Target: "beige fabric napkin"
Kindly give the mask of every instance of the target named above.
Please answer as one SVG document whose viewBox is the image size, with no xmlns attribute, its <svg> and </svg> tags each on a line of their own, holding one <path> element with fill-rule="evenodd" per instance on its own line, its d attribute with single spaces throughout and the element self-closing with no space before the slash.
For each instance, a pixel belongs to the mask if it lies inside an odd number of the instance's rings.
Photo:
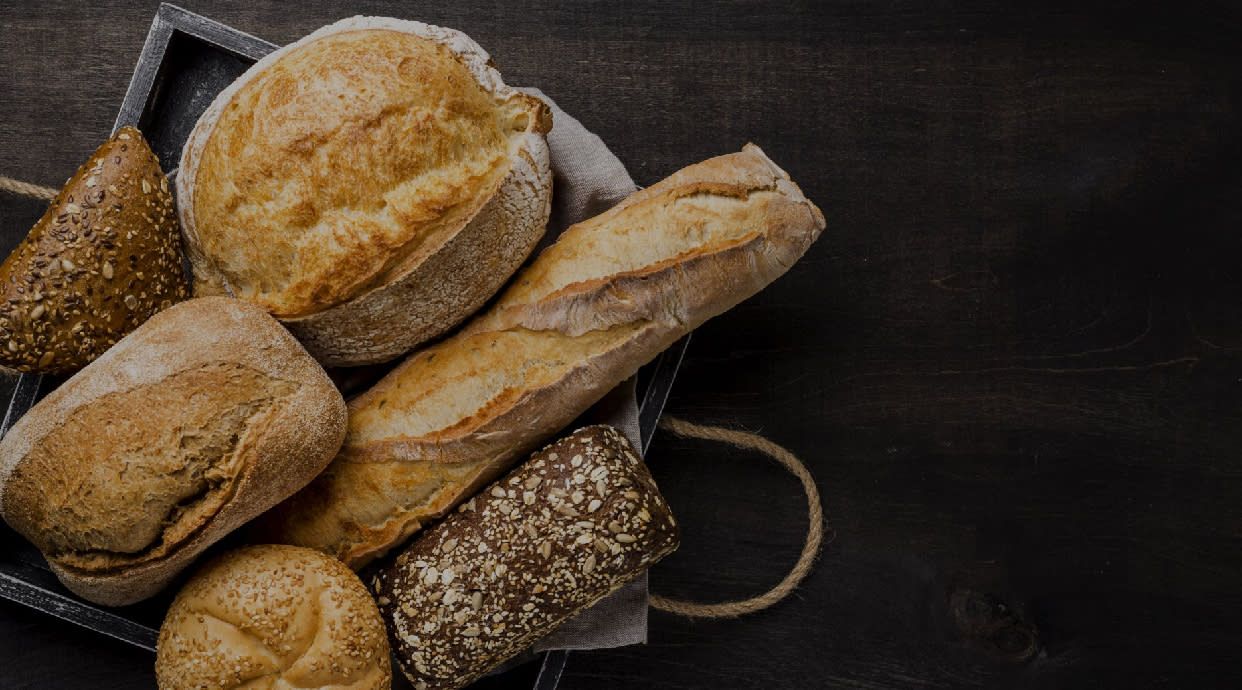
<svg viewBox="0 0 1242 690">
<path fill-rule="evenodd" d="M 524 89 L 546 101 L 552 108 L 554 125 L 548 137 L 554 181 L 553 206 L 549 227 L 540 249 L 552 241 L 569 225 L 602 213 L 637 189 L 625 168 L 599 137 L 589 131 L 577 120 L 563 111 L 547 96 L 536 89 Z M 646 573 L 641 577 L 570 620 L 535 645 L 535 651 L 562 649 L 579 650 L 609 648 L 646 642 L 648 594 Z M 635 381 L 631 379 L 610 393 L 579 420 L 573 427 L 596 423 L 610 424 L 621 430 L 635 448 L 641 451 Z"/>
</svg>

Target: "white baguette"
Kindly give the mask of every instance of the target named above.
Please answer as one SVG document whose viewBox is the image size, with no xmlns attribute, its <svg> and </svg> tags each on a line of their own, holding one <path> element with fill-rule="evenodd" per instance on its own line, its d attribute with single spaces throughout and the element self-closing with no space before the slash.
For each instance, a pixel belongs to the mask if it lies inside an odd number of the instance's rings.
<svg viewBox="0 0 1242 690">
<path fill-rule="evenodd" d="M 495 304 L 445 341 L 412 354 L 394 371 L 349 404 L 349 431 L 340 455 L 319 478 L 262 519 L 258 534 L 264 539 L 319 548 L 358 568 L 395 546 L 469 496 L 559 430 L 681 336 L 752 295 L 784 273 L 810 247 L 825 226 L 822 214 L 758 147 L 748 144 L 742 151 L 695 164 L 627 198 L 610 211 L 572 227 L 523 271 Z"/>
</svg>

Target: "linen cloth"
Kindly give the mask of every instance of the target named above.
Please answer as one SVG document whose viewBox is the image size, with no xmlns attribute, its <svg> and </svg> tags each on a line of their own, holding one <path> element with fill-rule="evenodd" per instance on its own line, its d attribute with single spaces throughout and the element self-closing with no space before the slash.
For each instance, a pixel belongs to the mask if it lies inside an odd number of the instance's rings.
<svg viewBox="0 0 1242 690">
<path fill-rule="evenodd" d="M 610 208 L 637 189 L 626 169 L 599 137 L 589 131 L 577 120 L 560 109 L 553 100 L 537 89 L 522 89 L 548 102 L 553 112 L 553 128 L 547 136 L 554 182 L 552 209 L 548 230 L 538 249 L 551 243 L 568 226 L 596 215 Z M 565 623 L 534 646 L 534 652 L 560 649 L 579 650 L 609 648 L 647 642 L 648 577 L 643 573 L 640 577 Z M 638 420 L 638 407 L 633 378 L 612 391 L 574 424 L 572 428 L 588 424 L 609 424 L 619 429 L 640 454 L 642 449 Z"/>
</svg>

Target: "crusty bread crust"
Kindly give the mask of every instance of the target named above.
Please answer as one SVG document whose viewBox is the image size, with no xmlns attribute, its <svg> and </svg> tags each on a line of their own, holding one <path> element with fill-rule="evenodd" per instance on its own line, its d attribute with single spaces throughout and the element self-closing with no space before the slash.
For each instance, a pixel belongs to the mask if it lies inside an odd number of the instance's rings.
<svg viewBox="0 0 1242 690">
<path fill-rule="evenodd" d="M 257 545 L 228 552 L 203 565 L 184 586 L 169 609 L 160 630 L 155 669 L 160 690 L 211 688 L 223 690 L 251 687 L 302 688 L 333 688 L 341 690 L 388 690 L 391 686 L 391 664 L 385 626 L 373 598 L 359 578 L 341 563 L 313 550 L 287 546 Z"/>
<path fill-rule="evenodd" d="M 45 551 L 53 571 L 69 589 L 94 602 L 120 606 L 152 596 L 211 544 L 304 486 L 330 462 L 345 434 L 345 403 L 323 370 L 279 324 L 258 307 L 229 297 L 192 299 L 160 312 L 34 406 L 0 442 L 0 513 L 9 524 Z M 166 526 L 141 550 L 111 546 L 127 542 L 132 525 L 111 515 L 129 509 L 99 496 L 137 495 L 136 501 L 175 490 L 182 474 L 186 483 L 201 477 L 209 471 L 213 487 L 170 509 Z M 190 409 L 205 409 L 209 419 L 226 418 L 234 409 L 231 372 L 252 372 L 272 389 L 265 404 L 255 406 L 237 425 L 223 428 L 230 438 L 222 452 L 195 449 L 197 440 L 210 436 L 212 429 L 181 424 Z M 206 398 L 195 402 L 170 400 L 162 388 L 186 374 L 217 378 L 190 394 Z M 71 424 L 78 417 L 104 407 L 118 415 L 110 429 Z M 206 467 L 191 478 L 195 462 Z M 187 448 L 197 455 L 181 463 Z M 129 407 L 117 409 L 116 400 L 124 400 Z"/>
<path fill-rule="evenodd" d="M 194 201 L 201 160 L 224 111 L 243 89 L 288 54 L 326 38 L 359 31 L 394 31 L 419 36 L 449 48 L 497 103 L 511 103 L 524 112 L 524 130 L 510 138 L 508 168 L 488 198 L 446 228 L 420 240 L 421 244 L 395 266 L 341 302 L 324 304 L 307 313 L 276 314 L 324 366 L 349 366 L 387 361 L 451 329 L 490 298 L 529 255 L 544 232 L 551 208 L 552 175 L 545 134 L 551 127 L 551 110 L 539 99 L 506 86 L 479 44 L 460 32 L 417 22 L 378 17 L 355 17 L 331 24 L 263 58 L 217 96 L 197 123 L 184 148 L 177 180 L 178 209 L 195 278 L 195 294 L 234 294 L 234 289 L 205 250 Z M 383 251 L 404 252 L 408 248 L 398 247 Z M 335 292 L 353 290 L 342 284 Z"/>
<path fill-rule="evenodd" d="M 562 428 L 682 335 L 752 295 L 785 272 L 810 247 L 825 226 L 822 214 L 759 148 L 748 144 L 743 151 L 696 164 L 645 190 L 633 194 L 614 209 L 572 227 L 519 274 L 498 301 L 453 336 L 410 357 L 367 392 L 350 402 L 350 429 L 341 453 L 324 474 L 258 522 L 261 539 L 316 547 L 360 568 L 463 500 Z"/>
</svg>

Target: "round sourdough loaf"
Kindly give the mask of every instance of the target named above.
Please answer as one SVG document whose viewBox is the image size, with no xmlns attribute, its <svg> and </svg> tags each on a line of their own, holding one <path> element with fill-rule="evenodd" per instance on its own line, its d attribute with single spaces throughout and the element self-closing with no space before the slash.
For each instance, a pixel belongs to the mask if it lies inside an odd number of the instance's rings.
<svg viewBox="0 0 1242 690">
<path fill-rule="evenodd" d="M 333 688 L 343 690 L 386 690 L 391 687 L 391 665 L 385 625 L 374 601 L 362 582 L 343 563 L 316 551 L 300 547 L 266 545 L 245 547 L 225 554 L 208 563 L 187 582 L 170 607 L 160 631 L 155 669 L 160 690 L 259 688 Z"/>
<path fill-rule="evenodd" d="M 176 185 L 179 212 L 193 269 L 196 295 L 229 294 L 258 304 L 280 319 L 321 363 L 335 367 L 387 361 L 452 328 L 491 297 L 527 257 L 544 232 L 550 210 L 552 178 L 545 135 L 551 126 L 551 112 L 543 101 L 506 86 L 481 47 L 460 32 L 410 21 L 356 16 L 328 26 L 262 59 L 219 95 L 197 123 L 184 148 Z"/>
</svg>

